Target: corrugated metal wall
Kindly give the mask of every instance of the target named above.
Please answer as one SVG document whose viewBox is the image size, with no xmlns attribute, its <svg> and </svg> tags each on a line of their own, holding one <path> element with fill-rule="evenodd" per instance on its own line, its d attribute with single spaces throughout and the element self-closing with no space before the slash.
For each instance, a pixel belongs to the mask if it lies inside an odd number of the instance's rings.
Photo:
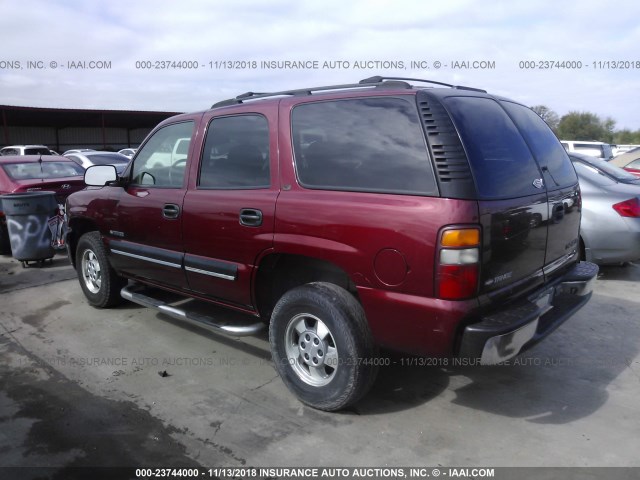
<svg viewBox="0 0 640 480">
<path fill-rule="evenodd" d="M 15 127 L 9 126 L 7 129 L 9 138 L 13 144 L 19 145 L 28 144 L 43 144 L 48 146 L 56 143 L 55 129 L 44 127 Z"/>
<path fill-rule="evenodd" d="M 103 140 L 103 130 L 99 128 L 91 128 L 73 127 L 58 129 L 56 139 L 56 129 L 45 127 L 20 127 L 8 126 L 7 133 L 11 144 L 21 145 L 32 144 L 42 144 L 61 153 L 66 150 L 79 147 L 101 149 L 105 146 L 117 150 L 131 146 L 137 147 L 151 130 L 151 128 L 135 129 L 130 130 L 127 136 L 127 129 L 105 127 Z M 3 138 L 6 138 L 3 131 Z"/>
<path fill-rule="evenodd" d="M 0 147 L 11 145 L 43 144 L 59 152 L 74 148 L 119 149 L 130 147 L 138 147 L 151 130 L 159 123 L 169 117 L 174 116 L 176 112 L 152 112 L 113 110 L 86 110 L 46 108 L 0 105 Z"/>
</svg>

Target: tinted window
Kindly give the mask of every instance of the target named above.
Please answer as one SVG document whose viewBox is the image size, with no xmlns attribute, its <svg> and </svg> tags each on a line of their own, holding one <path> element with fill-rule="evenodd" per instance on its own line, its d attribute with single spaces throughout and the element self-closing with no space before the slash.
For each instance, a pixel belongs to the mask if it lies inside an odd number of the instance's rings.
<svg viewBox="0 0 640 480">
<path fill-rule="evenodd" d="M 267 188 L 270 184 L 269 153 L 269 135 L 268 122 L 264 117 L 257 115 L 240 115 L 242 116 L 225 117 L 213 119 L 209 126 L 202 158 L 199 182 L 199 187 L 229 189 Z"/>
<path fill-rule="evenodd" d="M 541 176 L 539 169 L 525 141 L 513 122 L 496 101 L 490 99 L 474 97 L 450 97 L 443 100 L 444 104 L 450 112 L 461 137 L 470 162 L 479 196 L 486 199 L 516 197 L 539 193 L 541 190 L 534 187 L 533 182 Z"/>
<path fill-rule="evenodd" d="M 80 176 L 84 175 L 84 169 L 70 161 L 65 162 L 36 162 L 12 164 L 8 164 L 2 166 L 8 176 L 14 180 L 41 179 L 48 179 Z"/>
<path fill-rule="evenodd" d="M 19 151 L 18 149 L 8 148 L 2 150 L 2 155 L 4 156 L 19 155 Z"/>
<path fill-rule="evenodd" d="M 399 98 L 369 98 L 365 99 L 333 101 L 304 104 L 296 107 L 292 114 L 292 126 L 297 174 L 301 184 L 306 187 L 325 189 L 432 195 L 437 193 L 435 180 L 415 104 Z"/>
<path fill-rule="evenodd" d="M 601 145 L 591 144 L 578 143 L 574 143 L 574 148 L 577 149 L 581 149 L 592 150 L 596 151 L 600 153 L 602 152 L 602 147 Z"/>
<path fill-rule="evenodd" d="M 566 152 L 545 122 L 532 110 L 524 106 L 509 102 L 501 102 L 519 129 L 538 163 L 543 170 L 545 183 L 549 189 L 573 185 L 578 181 L 576 174 Z"/>
<path fill-rule="evenodd" d="M 25 148 L 25 155 L 36 155 L 40 154 L 45 155 L 49 155 L 52 153 L 46 148 L 40 147 L 37 147 L 33 148 Z"/>
<path fill-rule="evenodd" d="M 186 152 L 190 143 L 194 125 L 191 121 L 166 126 L 155 132 L 141 149 L 135 160 L 132 176 L 132 183 L 137 184 L 164 187 L 182 187 L 187 161 Z M 186 150 L 178 152 L 179 148 L 184 141 L 187 146 Z"/>
</svg>

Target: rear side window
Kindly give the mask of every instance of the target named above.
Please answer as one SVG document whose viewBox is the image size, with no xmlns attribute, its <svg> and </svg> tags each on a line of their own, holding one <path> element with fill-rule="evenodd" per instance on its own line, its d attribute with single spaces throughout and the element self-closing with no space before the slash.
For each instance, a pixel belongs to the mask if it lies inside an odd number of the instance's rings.
<svg viewBox="0 0 640 480">
<path fill-rule="evenodd" d="M 534 156 L 544 173 L 544 179 L 548 189 L 552 190 L 556 187 L 564 187 L 575 184 L 578 180 L 574 169 L 564 149 L 546 123 L 531 109 L 515 103 L 503 101 L 501 103 L 516 124 L 526 141 Z"/>
<path fill-rule="evenodd" d="M 447 97 L 443 102 L 449 111 L 458 130 L 470 162 L 479 196 L 483 199 L 514 198 L 539 193 L 540 189 L 534 187 L 534 181 L 541 177 L 539 169 L 524 139 L 513 122 L 496 101 L 487 98 L 473 97 Z"/>
<path fill-rule="evenodd" d="M 437 195 L 436 183 L 415 104 L 399 98 L 376 98 L 341 100 L 305 104 L 295 107 L 292 114 L 292 130 L 297 174 L 301 184 L 309 188 L 320 189 L 427 195 Z"/>
</svg>

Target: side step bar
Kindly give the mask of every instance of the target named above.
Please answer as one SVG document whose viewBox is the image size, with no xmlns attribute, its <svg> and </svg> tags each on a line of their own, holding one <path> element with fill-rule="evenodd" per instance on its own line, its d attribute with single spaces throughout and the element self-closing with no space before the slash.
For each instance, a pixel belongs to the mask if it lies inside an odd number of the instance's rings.
<svg viewBox="0 0 640 480">
<path fill-rule="evenodd" d="M 212 317 L 203 314 L 181 309 L 168 304 L 160 300 L 144 294 L 145 288 L 136 284 L 123 287 L 120 293 L 123 298 L 146 307 L 155 309 L 172 317 L 203 328 L 216 333 L 220 333 L 231 336 L 248 336 L 253 335 L 266 328 L 265 324 L 261 322 L 245 325 L 230 324 L 226 322 L 218 322 Z"/>
</svg>

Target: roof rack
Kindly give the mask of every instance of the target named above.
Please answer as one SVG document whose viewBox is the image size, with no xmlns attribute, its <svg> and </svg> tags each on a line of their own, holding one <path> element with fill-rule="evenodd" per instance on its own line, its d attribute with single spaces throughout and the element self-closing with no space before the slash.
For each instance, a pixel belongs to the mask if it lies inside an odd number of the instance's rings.
<svg viewBox="0 0 640 480">
<path fill-rule="evenodd" d="M 458 89 L 477 91 L 486 93 L 485 90 L 461 86 L 457 86 L 440 82 L 420 79 L 397 77 L 390 77 L 375 76 L 362 80 L 358 83 L 315 87 L 266 93 L 267 92 L 247 92 L 239 95 L 231 99 L 224 100 L 213 104 L 211 108 L 240 104 L 247 100 L 252 100 L 269 97 L 280 96 L 289 96 L 310 95 L 314 92 L 358 88 L 364 88 L 374 86 L 380 88 L 388 87 L 399 88 L 413 88 L 410 84 L 404 81 L 410 81 L 436 84 Z M 392 80 L 392 82 L 385 81 Z"/>
<path fill-rule="evenodd" d="M 395 80 L 416 82 L 429 83 L 448 87 L 456 89 L 474 91 L 482 92 L 483 93 L 487 93 L 486 90 L 458 85 L 454 85 L 446 83 L 431 80 L 414 78 L 400 77 L 392 77 L 374 76 L 360 81 L 359 83 L 362 84 L 380 83 L 386 80 Z"/>
</svg>

